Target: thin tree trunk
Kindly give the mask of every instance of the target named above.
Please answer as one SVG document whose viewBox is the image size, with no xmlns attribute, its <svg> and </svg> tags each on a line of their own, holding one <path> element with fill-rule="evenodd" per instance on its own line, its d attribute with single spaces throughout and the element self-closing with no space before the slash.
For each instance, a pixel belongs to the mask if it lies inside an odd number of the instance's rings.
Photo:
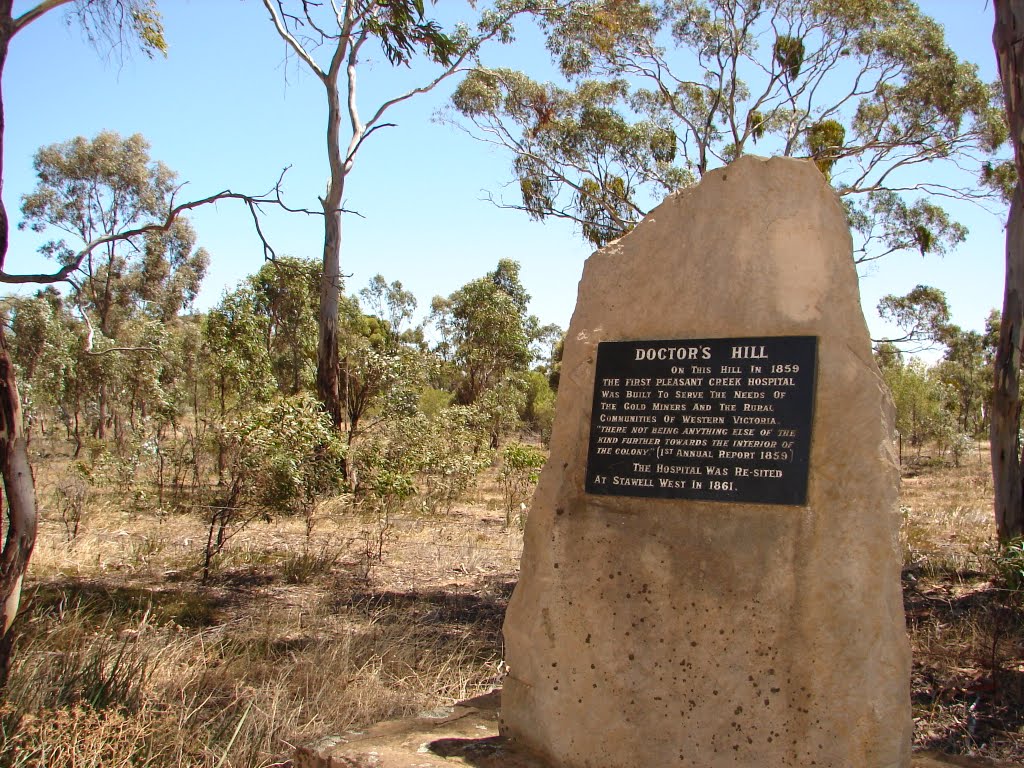
<svg viewBox="0 0 1024 768">
<path fill-rule="evenodd" d="M 340 261 L 342 224 L 340 211 L 330 211 L 332 194 L 324 201 L 325 219 L 325 237 L 323 259 L 323 276 L 321 280 L 318 331 L 317 395 L 328 413 L 334 426 L 339 428 L 342 423 L 342 411 L 340 394 L 337 326 L 341 287 Z"/>
<path fill-rule="evenodd" d="M 12 625 L 17 615 L 25 571 L 35 542 L 37 521 L 34 489 L 24 437 L 20 404 L 14 368 L 8 353 L 2 327 L 0 327 L 0 474 L 7 503 L 7 528 L 0 556 L 0 689 L 6 688 L 13 644 Z M 0 84 L 10 41 L 16 30 L 11 16 L 12 0 L 0 0 Z M 5 264 L 8 247 L 8 215 L 0 197 L 0 269 Z M 3 179 L 3 146 L 5 123 L 2 91 L 0 91 L 0 193 Z"/>
<path fill-rule="evenodd" d="M 100 384 L 99 391 L 98 416 L 98 420 L 95 432 L 96 439 L 105 440 L 106 436 L 107 406 L 107 384 L 104 382 Z"/>
<path fill-rule="evenodd" d="M 1013 143 L 1018 180 L 1008 219 L 1006 242 L 1004 296 L 999 341 L 995 361 L 994 388 L 990 428 L 995 518 L 999 539 L 1004 542 L 1024 534 L 1024 510 L 1022 506 L 1022 482 L 1019 435 L 1021 410 L 1020 379 L 1022 328 L 1024 324 L 1024 188 L 1024 55 L 1024 0 L 994 0 L 995 20 L 993 42 L 1003 87 L 1011 139 Z"/>
<path fill-rule="evenodd" d="M 1021 410 L 1020 393 L 1020 378 L 1022 327 L 1024 323 L 1024 218 L 1024 195 L 1019 183 L 1012 202 L 1007 228 L 1005 285 L 999 343 L 996 354 L 990 433 L 991 454 L 994 488 L 994 506 L 998 538 L 1004 542 L 1024 534 L 1022 483 L 1019 434 Z"/>
<path fill-rule="evenodd" d="M 24 575 L 36 540 L 37 520 L 34 486 L 28 459 L 27 448 L 22 431 L 21 412 L 14 367 L 9 357 L 3 332 L 0 327 L 0 466 L 7 503 L 7 530 L 0 558 L 0 688 L 6 687 L 12 646 L 11 628 L 18 611 Z"/>
<path fill-rule="evenodd" d="M 347 172 L 346 160 L 342 155 L 341 144 L 342 104 L 338 84 L 344 46 L 339 45 L 332 60 L 331 67 L 323 80 L 328 101 L 328 117 L 326 145 L 331 177 L 326 196 L 321 200 L 325 218 L 325 234 L 323 256 L 323 270 L 320 283 L 320 296 L 318 336 L 317 392 L 336 429 L 342 425 L 342 409 L 339 376 L 339 362 L 337 328 L 342 281 L 340 265 L 342 242 L 342 202 Z"/>
</svg>

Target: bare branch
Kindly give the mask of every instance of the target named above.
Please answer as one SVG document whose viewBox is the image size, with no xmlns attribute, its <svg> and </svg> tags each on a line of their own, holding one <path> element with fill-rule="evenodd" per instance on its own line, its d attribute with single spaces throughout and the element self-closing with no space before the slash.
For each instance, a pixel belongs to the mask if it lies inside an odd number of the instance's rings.
<svg viewBox="0 0 1024 768">
<path fill-rule="evenodd" d="M 258 213 L 262 204 L 276 205 L 290 212 L 301 212 L 310 215 L 323 215 L 309 210 L 288 208 L 283 202 L 280 189 L 286 167 L 273 188 L 263 195 L 253 196 L 226 190 L 204 198 L 175 205 L 172 198 L 171 204 L 163 220 L 108 234 L 91 240 L 64 266 L 55 272 L 26 274 L 13 274 L 0 270 L 0 283 L 15 284 L 37 283 L 48 284 L 68 281 L 73 273 L 81 268 L 86 259 L 99 247 L 109 244 L 128 241 L 151 232 L 168 232 L 180 215 L 188 211 L 223 200 L 241 200 L 249 209 L 256 223 L 257 231 L 263 243 L 265 256 L 272 261 L 275 253 L 259 226 Z"/>
<path fill-rule="evenodd" d="M 43 0 L 43 2 L 25 12 L 20 16 L 13 20 L 13 25 L 14 33 L 18 32 L 25 27 L 45 14 L 60 6 L 68 4 L 72 0 Z"/>
<path fill-rule="evenodd" d="M 321 68 L 307 50 L 289 30 L 284 19 L 282 11 L 274 7 L 273 0 L 263 0 L 264 6 L 267 10 L 278 34 L 299 58 L 303 60 L 321 80 L 326 80 L 327 75 Z"/>
</svg>

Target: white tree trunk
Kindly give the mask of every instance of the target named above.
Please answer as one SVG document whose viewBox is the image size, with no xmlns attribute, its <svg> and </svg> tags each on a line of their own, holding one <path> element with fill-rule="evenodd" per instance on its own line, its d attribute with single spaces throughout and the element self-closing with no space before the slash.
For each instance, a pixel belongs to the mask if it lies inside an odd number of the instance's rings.
<svg viewBox="0 0 1024 768">
<path fill-rule="evenodd" d="M 1004 295 L 999 342 L 995 362 L 994 388 L 990 431 L 996 527 L 1000 540 L 1005 541 L 1024 535 L 1024 516 L 1019 434 L 1021 409 L 1020 390 L 1021 345 L 1024 336 L 1024 209 L 1024 68 L 1024 0 L 994 0 L 995 20 L 993 41 L 1003 87 L 1018 176 L 1017 184 L 1008 219 L 1006 242 Z"/>
</svg>

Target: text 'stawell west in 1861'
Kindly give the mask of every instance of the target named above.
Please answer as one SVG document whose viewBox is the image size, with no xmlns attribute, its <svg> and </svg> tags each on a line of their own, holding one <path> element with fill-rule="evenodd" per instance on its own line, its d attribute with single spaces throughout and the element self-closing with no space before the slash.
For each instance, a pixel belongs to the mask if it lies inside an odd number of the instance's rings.
<svg viewBox="0 0 1024 768">
<path fill-rule="evenodd" d="M 587 492 L 597 494 L 774 504 L 802 505 L 806 502 L 817 350 L 816 336 L 603 342 L 598 347 L 586 485 Z"/>
</svg>

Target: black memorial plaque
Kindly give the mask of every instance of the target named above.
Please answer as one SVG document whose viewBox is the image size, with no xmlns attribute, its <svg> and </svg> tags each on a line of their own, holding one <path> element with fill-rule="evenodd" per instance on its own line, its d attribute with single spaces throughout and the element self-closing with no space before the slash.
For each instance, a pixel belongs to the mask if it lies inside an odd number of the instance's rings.
<svg viewBox="0 0 1024 768">
<path fill-rule="evenodd" d="M 817 338 L 804 336 L 716 339 L 603 342 L 598 345 L 594 396 L 585 491 L 595 494 L 772 504 L 803 505 L 806 499 L 816 372 Z"/>
</svg>

